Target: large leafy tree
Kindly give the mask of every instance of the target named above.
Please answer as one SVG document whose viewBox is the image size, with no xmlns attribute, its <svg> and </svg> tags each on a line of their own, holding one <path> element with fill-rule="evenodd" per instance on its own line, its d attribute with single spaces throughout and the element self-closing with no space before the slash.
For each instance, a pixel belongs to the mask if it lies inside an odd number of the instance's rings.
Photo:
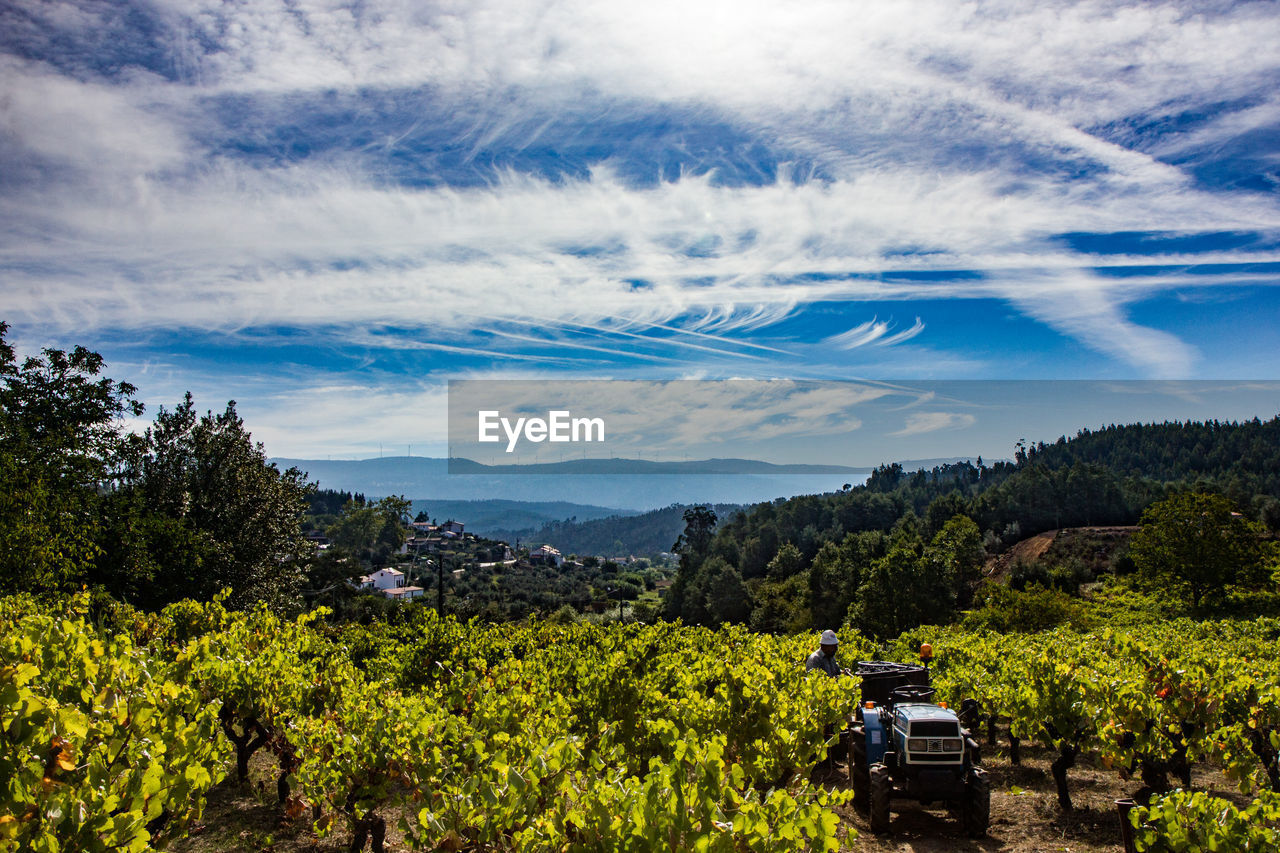
<svg viewBox="0 0 1280 853">
<path fill-rule="evenodd" d="M 254 443 L 231 401 L 223 412 L 198 415 L 190 393 L 172 411 L 161 408 L 152 427 L 145 434 L 143 451 L 134 455 L 117 499 L 126 504 L 121 523 L 129 526 L 119 537 L 119 558 L 134 561 L 132 566 L 123 566 L 117 577 L 146 577 L 146 599 L 149 604 L 181 598 L 209 598 L 224 586 L 232 590 L 230 602 L 238 607 L 261 601 L 278 610 L 297 605 L 304 561 L 312 551 L 299 529 L 311 487 L 296 467 L 282 472 L 267 460 L 261 443 Z"/>
<path fill-rule="evenodd" d="M 981 570 L 986 556 L 979 527 L 967 516 L 957 515 L 949 519 L 935 535 L 925 551 L 925 556 L 933 565 L 935 577 L 951 579 L 954 585 L 958 603 L 962 606 L 967 605 L 971 599 L 972 588 L 981 577 Z"/>
<path fill-rule="evenodd" d="M 976 556 L 973 546 L 977 530 L 968 519 L 950 521 L 926 546 L 911 515 L 892 533 L 886 554 L 868 565 L 847 616 L 857 629 L 871 636 L 888 638 L 922 624 L 947 623 L 954 615 L 958 583 L 957 576 Z"/>
<path fill-rule="evenodd" d="M 1130 555 L 1142 576 L 1149 581 L 1190 596 L 1193 606 L 1199 607 L 1203 601 L 1224 591 L 1228 586 L 1257 581 L 1263 555 L 1258 530 L 1236 511 L 1231 501 L 1220 495 L 1184 492 L 1153 504 L 1142 514 L 1140 530 L 1131 539 Z"/>
<path fill-rule="evenodd" d="M 143 413 L 132 385 L 102 376 L 103 357 L 80 346 L 69 352 L 51 348 L 19 362 L 13 347 L 4 340 L 9 326 L 0 322 L 0 484 L 0 590 L 44 592 L 71 587 L 81 582 L 99 555 L 98 539 L 102 530 L 102 496 L 115 485 L 132 443 L 122 429 L 123 416 Z"/>
<path fill-rule="evenodd" d="M 253 444 L 231 402 L 223 414 L 197 416 L 190 395 L 174 411 L 161 410 L 152 428 L 141 436 L 126 431 L 126 418 L 144 413 L 133 385 L 105 377 L 103 356 L 79 346 L 68 352 L 52 348 L 20 361 L 5 337 L 9 326 L 0 322 L 0 591 L 54 592 L 84 583 L 101 586 L 136 603 L 155 607 L 177 598 L 206 598 L 228 586 L 237 605 L 263 600 L 281 608 L 296 602 L 301 559 L 310 552 L 299 531 L 308 486 L 298 470 L 281 472 L 267 462 L 261 446 Z"/>
</svg>

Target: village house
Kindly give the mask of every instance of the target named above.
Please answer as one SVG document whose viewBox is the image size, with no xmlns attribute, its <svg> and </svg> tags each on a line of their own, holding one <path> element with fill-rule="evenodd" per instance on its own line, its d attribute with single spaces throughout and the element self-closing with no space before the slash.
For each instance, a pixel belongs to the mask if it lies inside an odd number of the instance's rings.
<svg viewBox="0 0 1280 853">
<path fill-rule="evenodd" d="M 552 546 L 544 544 L 530 551 L 529 560 L 530 564 L 539 564 L 550 565 L 558 568 L 562 566 L 563 559 L 560 551 Z"/>
<path fill-rule="evenodd" d="M 364 590 L 374 590 L 382 593 L 385 597 L 393 599 L 410 599 L 420 597 L 424 592 L 423 588 L 416 586 L 407 586 L 404 573 L 396 569 L 384 568 L 369 575 L 361 577 L 357 588 Z"/>
</svg>

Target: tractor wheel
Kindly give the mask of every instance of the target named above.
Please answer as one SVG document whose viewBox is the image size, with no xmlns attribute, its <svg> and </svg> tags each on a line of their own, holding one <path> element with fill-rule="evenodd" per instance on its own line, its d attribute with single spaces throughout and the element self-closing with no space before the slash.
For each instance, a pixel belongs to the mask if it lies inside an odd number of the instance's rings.
<svg viewBox="0 0 1280 853">
<path fill-rule="evenodd" d="M 964 828 L 969 837 L 979 838 L 985 835 L 989 825 L 990 809 L 990 784 L 986 771 L 980 768 L 972 768 L 966 786 L 962 813 Z"/>
<path fill-rule="evenodd" d="M 849 776 L 854 792 L 854 803 L 857 808 L 865 812 L 868 806 L 869 784 L 869 777 L 866 752 L 865 748 L 855 735 L 850 751 L 849 766 Z"/>
<path fill-rule="evenodd" d="M 865 812 L 868 806 L 870 786 L 870 778 L 868 770 L 865 765 L 860 765 L 851 762 L 850 775 L 854 793 L 854 802 L 856 807 Z"/>
<path fill-rule="evenodd" d="M 889 770 L 884 764 L 878 763 L 871 766 L 869 770 L 869 822 L 872 833 L 883 834 L 889 832 L 890 818 L 890 804 L 892 789 L 892 781 Z"/>
</svg>

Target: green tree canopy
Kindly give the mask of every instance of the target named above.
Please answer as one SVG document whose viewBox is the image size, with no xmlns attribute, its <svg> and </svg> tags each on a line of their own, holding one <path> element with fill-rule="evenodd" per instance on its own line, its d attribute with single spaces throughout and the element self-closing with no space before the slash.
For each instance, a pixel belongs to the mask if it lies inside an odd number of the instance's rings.
<svg viewBox="0 0 1280 853">
<path fill-rule="evenodd" d="M 769 579 L 775 581 L 783 581 L 805 569 L 805 562 L 802 554 L 796 546 L 788 542 L 781 547 L 768 565 L 766 574 Z"/>
<path fill-rule="evenodd" d="M 914 524 L 903 524 L 892 534 L 887 553 L 870 564 L 848 611 L 848 619 L 860 631 L 871 636 L 887 638 L 922 624 L 942 624 L 950 621 L 955 611 L 957 582 L 956 572 L 967 549 L 963 546 L 970 533 L 976 534 L 976 525 L 971 532 L 957 522 L 960 532 L 945 526 L 928 546 L 924 545 Z M 961 547 L 952 548 L 952 540 L 959 542 Z"/>
<path fill-rule="evenodd" d="M 706 506 L 696 506 L 684 511 L 683 516 L 685 523 L 684 531 L 672 546 L 672 551 L 680 556 L 681 570 L 696 569 L 706 557 L 713 537 L 718 519 L 716 513 Z"/>
<path fill-rule="evenodd" d="M 223 413 L 198 415 L 190 392 L 172 412 L 161 408 L 152 427 L 145 433 L 143 450 L 134 457 L 125 476 L 126 486 L 116 500 L 127 503 L 118 520 L 129 527 L 120 537 L 120 558 L 136 560 L 133 566 L 122 566 L 116 577 L 149 577 L 152 599 L 209 598 L 225 586 L 232 590 L 230 604 L 241 607 L 260 600 L 279 610 L 297 606 L 303 563 L 313 550 L 301 534 L 301 522 L 311 487 L 296 467 L 283 472 L 267 461 L 262 444 L 253 442 L 231 400 Z"/>
<path fill-rule="evenodd" d="M 338 521 L 327 530 L 326 534 L 336 546 L 347 551 L 365 563 L 381 565 L 406 541 L 407 533 L 406 527 L 411 501 L 399 496 L 388 496 L 374 503 L 358 503 L 352 500 L 346 504 Z"/>
<path fill-rule="evenodd" d="M 100 552 L 97 540 L 102 527 L 101 495 L 115 483 L 130 444 L 121 424 L 125 415 L 141 415 L 143 406 L 133 399 L 135 387 L 102 376 L 103 357 L 80 346 L 69 352 L 51 348 L 19 362 L 12 346 L 5 341 L 8 325 L 0 322 L 0 505 L 0 590 L 42 592 L 71 587 L 81 582 Z"/>
<path fill-rule="evenodd" d="M 934 574 L 938 577 L 951 578 L 957 598 L 962 606 L 967 605 L 972 585 L 979 580 L 986 555 L 982 542 L 982 535 L 976 523 L 966 516 L 956 515 L 944 523 L 925 550 L 925 558 L 933 564 Z"/>
<path fill-rule="evenodd" d="M 1231 501 L 1219 495 L 1191 492 L 1184 492 L 1153 504 L 1142 514 L 1140 530 L 1133 536 L 1129 553 L 1141 576 L 1148 581 L 1190 596 L 1193 606 L 1199 607 L 1204 599 L 1223 592 L 1229 585 L 1250 583 L 1258 579 L 1263 553 L 1257 529 L 1237 512 Z"/>
<path fill-rule="evenodd" d="M 679 571 L 668 600 L 668 614 L 674 618 L 681 618 L 697 624 L 707 623 L 710 617 L 706 605 L 707 586 L 702 567 L 707 558 L 718 519 L 716 513 L 706 506 L 695 506 L 684 511 L 683 518 L 685 525 L 684 531 L 672 546 L 672 551 L 680 556 Z"/>
</svg>

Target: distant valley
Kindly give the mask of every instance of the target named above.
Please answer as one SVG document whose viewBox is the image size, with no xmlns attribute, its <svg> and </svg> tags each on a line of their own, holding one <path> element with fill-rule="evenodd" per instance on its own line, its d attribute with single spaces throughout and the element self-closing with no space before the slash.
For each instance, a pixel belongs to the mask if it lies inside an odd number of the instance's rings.
<svg viewBox="0 0 1280 853">
<path fill-rule="evenodd" d="M 753 460 L 719 459 L 659 463 L 630 459 L 575 460 L 531 466 L 490 466 L 464 459 L 453 459 L 453 470 L 467 473 L 450 473 L 450 461 L 442 458 L 399 456 L 360 460 L 272 459 L 281 468 L 298 467 L 325 488 L 363 493 L 372 499 L 393 494 L 438 505 L 442 501 L 469 501 L 562 502 L 587 507 L 607 508 L 605 514 L 641 512 L 680 503 L 748 504 L 801 494 L 816 494 L 838 491 L 845 485 L 860 485 L 871 472 L 870 468 L 833 465 L 777 465 Z M 925 468 L 958 460 L 903 460 L 904 469 Z M 588 513 L 576 511 L 565 514 L 550 508 L 548 518 L 588 517 Z"/>
<path fill-rule="evenodd" d="M 464 459 L 452 459 L 453 474 L 448 458 L 398 456 L 363 460 L 272 459 L 281 468 L 297 467 L 324 488 L 361 493 L 371 499 L 400 494 L 412 500 L 412 513 L 424 511 L 434 520 L 463 520 L 469 531 L 492 538 L 554 544 L 566 553 L 652 555 L 669 549 L 683 528 L 682 513 L 687 506 L 711 505 L 721 517 L 751 504 L 799 495 L 828 493 L 865 482 L 872 469 L 833 465 L 780 465 L 743 459 L 714 459 L 661 463 L 631 459 L 575 460 L 531 466 L 491 466 Z M 950 459 L 903 460 L 908 470 L 955 462 Z"/>
</svg>

